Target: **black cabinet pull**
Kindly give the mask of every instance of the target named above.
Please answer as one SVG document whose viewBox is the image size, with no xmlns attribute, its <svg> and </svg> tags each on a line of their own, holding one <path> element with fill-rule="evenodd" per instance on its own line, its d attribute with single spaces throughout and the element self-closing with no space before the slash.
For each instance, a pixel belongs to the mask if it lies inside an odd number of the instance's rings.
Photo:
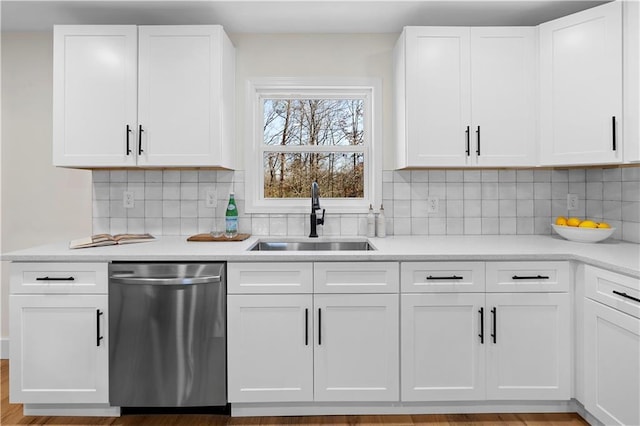
<svg viewBox="0 0 640 426">
<path fill-rule="evenodd" d="M 480 338 L 480 343 L 483 344 L 484 344 L 484 309 L 482 306 L 479 311 L 478 310 L 480 317 L 480 334 L 478 335 Z"/>
<path fill-rule="evenodd" d="M 511 277 L 514 280 L 520 280 L 539 279 L 546 279 L 544 280 L 551 278 L 548 276 L 537 275 L 535 276 L 521 276 L 515 275 Z"/>
<path fill-rule="evenodd" d="M 480 134 L 480 126 L 477 126 L 477 131 L 476 129 L 477 137 L 477 147 L 476 152 L 477 156 L 480 156 L 480 143 L 481 139 Z"/>
<path fill-rule="evenodd" d="M 103 338 L 103 336 L 101 336 L 100 323 L 100 317 L 104 314 L 98 309 L 97 308 L 96 314 L 97 334 L 97 340 L 96 342 L 98 347 L 100 346 L 100 342 Z"/>
<path fill-rule="evenodd" d="M 305 309 L 305 346 L 308 346 L 308 309 Z"/>
<path fill-rule="evenodd" d="M 126 154 L 127 156 L 131 154 L 130 143 L 130 133 L 133 131 L 129 128 L 131 127 L 127 124 L 126 127 Z"/>
<path fill-rule="evenodd" d="M 640 299 L 629 295 L 628 294 L 623 292 L 619 292 L 615 290 L 613 290 L 613 293 L 620 296 L 624 297 L 637 302 L 640 302 Z"/>
<path fill-rule="evenodd" d="M 68 277 L 52 277 L 46 276 L 44 277 L 38 277 L 37 276 L 36 281 L 73 281 L 76 279 L 72 276 Z"/>
<path fill-rule="evenodd" d="M 463 278 L 464 277 L 454 275 L 450 276 L 432 276 L 430 275 L 425 278 L 428 280 L 462 280 Z"/>
<path fill-rule="evenodd" d="M 616 117 L 614 116 L 612 116 L 612 145 L 613 151 L 616 151 L 617 150 L 616 123 Z"/>
<path fill-rule="evenodd" d="M 497 311 L 496 307 L 493 307 L 491 311 L 492 315 L 493 324 L 491 337 L 492 337 L 494 345 L 496 342 L 497 344 Z"/>
<path fill-rule="evenodd" d="M 142 148 L 142 134 L 144 131 L 142 125 L 139 125 L 138 142 L 138 155 L 141 155 L 144 151 Z"/>
<path fill-rule="evenodd" d="M 466 155 L 469 156 L 470 156 L 470 126 L 466 126 L 465 135 L 466 133 Z"/>
<path fill-rule="evenodd" d="M 321 345 L 321 340 L 322 336 L 321 335 L 321 308 L 319 308 L 318 311 L 318 345 Z"/>
</svg>

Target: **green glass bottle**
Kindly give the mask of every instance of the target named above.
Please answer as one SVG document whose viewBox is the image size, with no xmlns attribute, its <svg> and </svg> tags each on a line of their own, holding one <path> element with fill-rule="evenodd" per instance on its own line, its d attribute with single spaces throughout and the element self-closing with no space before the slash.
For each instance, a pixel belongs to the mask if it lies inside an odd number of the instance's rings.
<svg viewBox="0 0 640 426">
<path fill-rule="evenodd" d="M 233 191 L 230 195 L 229 202 L 226 210 L 225 221 L 226 224 L 225 229 L 225 235 L 227 238 L 231 238 L 235 237 L 238 233 L 238 212 Z"/>
</svg>

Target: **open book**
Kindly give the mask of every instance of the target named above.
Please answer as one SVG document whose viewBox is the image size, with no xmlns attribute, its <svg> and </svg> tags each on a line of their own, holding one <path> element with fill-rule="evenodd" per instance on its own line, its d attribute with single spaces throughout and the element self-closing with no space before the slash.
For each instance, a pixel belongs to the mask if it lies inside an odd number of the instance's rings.
<svg viewBox="0 0 640 426">
<path fill-rule="evenodd" d="M 112 245 L 134 243 L 154 240 L 156 238 L 147 233 L 148 234 L 118 234 L 114 235 L 106 234 L 98 234 L 88 237 L 70 241 L 69 247 L 70 249 L 94 247 Z"/>
</svg>

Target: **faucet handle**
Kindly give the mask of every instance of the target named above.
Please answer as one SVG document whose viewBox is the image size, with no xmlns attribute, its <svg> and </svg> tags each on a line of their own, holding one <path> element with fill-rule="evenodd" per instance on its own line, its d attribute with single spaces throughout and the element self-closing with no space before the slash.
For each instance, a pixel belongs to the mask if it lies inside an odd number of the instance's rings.
<svg viewBox="0 0 640 426">
<path fill-rule="evenodd" d="M 322 209 L 322 218 L 318 219 L 317 218 L 317 223 L 321 225 L 325 224 L 324 223 L 325 211 L 325 209 Z"/>
</svg>

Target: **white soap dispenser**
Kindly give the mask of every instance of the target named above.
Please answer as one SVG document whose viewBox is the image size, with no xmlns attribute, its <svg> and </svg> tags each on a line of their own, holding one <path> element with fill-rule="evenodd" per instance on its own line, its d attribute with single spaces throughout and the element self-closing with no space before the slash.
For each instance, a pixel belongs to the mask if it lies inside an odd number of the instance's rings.
<svg viewBox="0 0 640 426">
<path fill-rule="evenodd" d="M 387 236 L 386 235 L 386 219 L 384 213 L 384 208 L 382 204 L 381 203 L 380 211 L 377 218 L 377 236 L 382 238 Z"/>
<path fill-rule="evenodd" d="M 371 203 L 370 205 L 367 217 L 367 237 L 375 237 L 375 217 L 373 209 Z"/>
</svg>

